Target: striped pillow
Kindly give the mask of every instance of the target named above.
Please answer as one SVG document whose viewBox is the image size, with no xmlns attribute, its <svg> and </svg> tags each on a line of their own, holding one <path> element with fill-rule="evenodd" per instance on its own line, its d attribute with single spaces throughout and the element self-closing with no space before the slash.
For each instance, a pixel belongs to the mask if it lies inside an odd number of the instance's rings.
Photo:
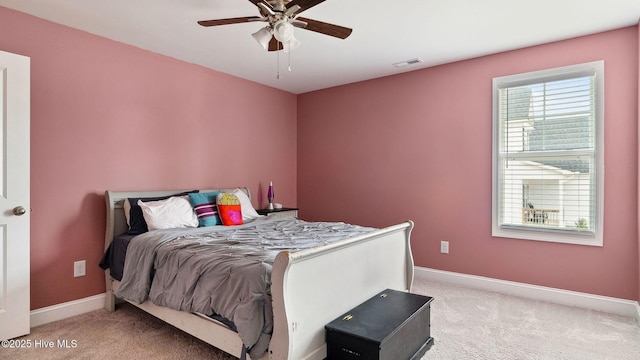
<svg viewBox="0 0 640 360">
<path fill-rule="evenodd" d="M 218 210 L 216 204 L 216 198 L 219 192 L 209 192 L 205 193 L 190 193 L 189 195 L 190 201 L 197 216 L 199 222 L 199 226 L 202 227 L 218 225 L 222 224 L 222 223 L 218 215 Z"/>
</svg>

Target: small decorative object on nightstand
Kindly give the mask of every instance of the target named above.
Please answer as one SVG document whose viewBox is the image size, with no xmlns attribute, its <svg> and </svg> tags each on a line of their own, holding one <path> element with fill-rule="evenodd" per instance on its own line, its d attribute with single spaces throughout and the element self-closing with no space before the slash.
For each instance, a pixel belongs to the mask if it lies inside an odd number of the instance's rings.
<svg viewBox="0 0 640 360">
<path fill-rule="evenodd" d="M 274 191 L 272 182 L 270 180 L 270 184 L 269 184 L 267 196 L 269 204 L 268 209 L 274 209 L 273 201 L 274 199 Z"/>
<path fill-rule="evenodd" d="M 276 207 L 277 208 L 269 209 L 261 209 L 257 210 L 257 213 L 261 215 L 265 215 L 271 217 L 288 217 L 297 218 L 298 216 L 298 208 Z"/>
</svg>

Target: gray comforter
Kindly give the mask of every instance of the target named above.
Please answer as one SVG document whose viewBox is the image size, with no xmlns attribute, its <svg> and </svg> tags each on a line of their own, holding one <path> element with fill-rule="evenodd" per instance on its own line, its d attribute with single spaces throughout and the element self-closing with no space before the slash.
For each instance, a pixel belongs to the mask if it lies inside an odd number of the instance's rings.
<svg viewBox="0 0 640 360">
<path fill-rule="evenodd" d="M 240 226 L 217 226 L 191 229 L 151 230 L 132 239 L 127 251 L 122 281 L 117 296 L 140 304 L 149 298 L 154 304 L 179 310 L 209 315 L 218 314 L 232 321 L 252 358 L 260 358 L 268 347 L 272 331 L 273 320 L 270 296 L 270 281 L 272 265 L 276 255 L 283 250 L 293 251 L 322 245 L 368 232 L 375 229 L 342 223 L 310 222 L 293 219 L 276 219 L 260 218 Z"/>
</svg>

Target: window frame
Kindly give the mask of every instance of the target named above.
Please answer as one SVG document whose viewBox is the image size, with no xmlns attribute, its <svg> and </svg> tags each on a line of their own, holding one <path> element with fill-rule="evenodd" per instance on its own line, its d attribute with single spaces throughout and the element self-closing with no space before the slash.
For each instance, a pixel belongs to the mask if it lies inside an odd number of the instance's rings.
<svg viewBox="0 0 640 360">
<path fill-rule="evenodd" d="M 492 237 L 498 237 L 595 246 L 603 246 L 603 222 L 604 186 L 604 60 L 585 63 L 505 76 L 493 78 L 492 101 L 493 106 L 492 123 Z M 594 75 L 595 129 L 595 164 L 596 168 L 595 201 L 595 227 L 593 232 L 586 232 L 567 229 L 558 229 L 527 227 L 508 225 L 500 226 L 499 219 L 499 209 L 500 201 L 499 184 L 501 172 L 500 165 L 500 93 L 501 89 L 522 85 L 584 76 L 586 75 Z"/>
</svg>

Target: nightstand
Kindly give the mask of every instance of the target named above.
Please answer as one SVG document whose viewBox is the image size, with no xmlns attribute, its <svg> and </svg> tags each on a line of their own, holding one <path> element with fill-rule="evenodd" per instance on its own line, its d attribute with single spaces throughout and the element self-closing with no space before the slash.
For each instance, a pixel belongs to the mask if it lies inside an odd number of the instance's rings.
<svg viewBox="0 0 640 360">
<path fill-rule="evenodd" d="M 272 209 L 262 209 L 256 210 L 258 214 L 263 215 L 265 215 L 271 217 L 290 217 L 297 218 L 298 216 L 298 208 L 290 208 L 282 207 L 284 208 Z"/>
</svg>

